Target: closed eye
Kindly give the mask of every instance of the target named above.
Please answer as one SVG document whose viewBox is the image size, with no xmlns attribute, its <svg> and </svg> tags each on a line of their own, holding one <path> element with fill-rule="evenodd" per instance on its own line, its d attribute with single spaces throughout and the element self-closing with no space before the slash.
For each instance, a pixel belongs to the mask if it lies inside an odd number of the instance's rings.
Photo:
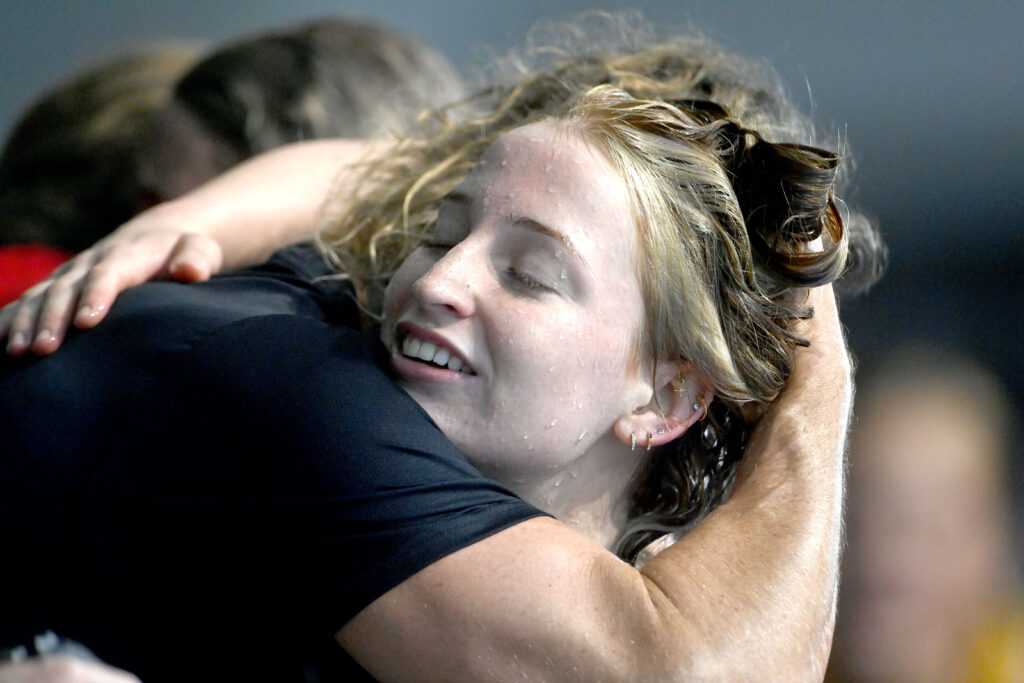
<svg viewBox="0 0 1024 683">
<path fill-rule="evenodd" d="M 512 267 L 505 268 L 505 275 L 519 286 L 534 293 L 542 293 L 554 291 L 549 287 L 527 274 Z"/>
</svg>

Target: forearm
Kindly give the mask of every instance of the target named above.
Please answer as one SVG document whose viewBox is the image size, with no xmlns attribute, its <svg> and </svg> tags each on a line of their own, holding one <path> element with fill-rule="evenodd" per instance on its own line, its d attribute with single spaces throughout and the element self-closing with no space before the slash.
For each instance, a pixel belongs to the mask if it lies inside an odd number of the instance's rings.
<svg viewBox="0 0 1024 683">
<path fill-rule="evenodd" d="M 811 348 L 798 351 L 791 382 L 759 427 L 749 447 L 732 498 L 683 539 L 637 571 L 587 539 L 549 518 L 527 521 L 436 562 L 377 600 L 341 630 L 338 641 L 381 680 L 507 680 L 512 678 L 574 680 L 820 680 L 827 658 L 834 616 L 841 523 L 843 452 L 852 390 L 847 356 L 829 291 L 818 291 Z"/>
<path fill-rule="evenodd" d="M 696 529 L 645 567 L 643 573 L 685 617 L 700 623 L 705 650 L 694 655 L 711 665 L 707 676 L 744 677 L 735 667 L 744 666 L 750 676 L 793 680 L 822 678 L 827 661 L 834 622 L 841 540 L 845 445 L 852 400 L 851 369 L 830 289 L 819 289 L 812 294 L 816 311 L 813 327 L 805 329 L 813 344 L 797 352 L 791 382 L 754 433 L 730 500 L 711 514 Z"/>
<path fill-rule="evenodd" d="M 204 280 L 224 269 L 260 263 L 277 249 L 312 236 L 319 227 L 321 209 L 331 192 L 353 192 L 360 177 L 362 164 L 392 148 L 393 140 L 372 142 L 336 139 L 305 142 L 281 147 L 249 160 L 186 195 L 143 212 L 61 267 L 26 293 L 22 299 L 0 311 L 0 339 L 9 335 L 8 353 L 19 355 L 30 349 L 41 355 L 57 350 L 70 323 L 84 329 L 100 323 L 121 290 L 152 279 L 168 277 L 187 282 Z"/>
<path fill-rule="evenodd" d="M 119 230 L 127 233 L 161 227 L 197 232 L 211 237 L 220 245 L 226 269 L 262 262 L 276 249 L 313 236 L 318 226 L 321 207 L 333 188 L 345 189 L 346 182 L 353 180 L 350 167 L 385 147 L 389 143 L 334 139 L 312 141 L 283 146 L 253 158 L 180 198 L 162 204 L 132 220 Z"/>
</svg>

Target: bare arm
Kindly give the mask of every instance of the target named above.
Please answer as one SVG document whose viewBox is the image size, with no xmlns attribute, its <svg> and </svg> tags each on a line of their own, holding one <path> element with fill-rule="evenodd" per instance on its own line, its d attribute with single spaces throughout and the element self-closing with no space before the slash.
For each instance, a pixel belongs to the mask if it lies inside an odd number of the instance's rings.
<svg viewBox="0 0 1024 683">
<path fill-rule="evenodd" d="M 238 166 L 181 198 L 156 207 L 145 222 L 134 219 L 120 229 L 128 232 L 165 226 L 174 229 L 184 229 L 213 239 L 221 248 L 224 269 L 260 263 L 277 249 L 312 236 L 318 226 L 319 212 L 332 187 L 344 184 L 348 177 L 343 173 L 349 164 L 367 159 L 375 149 L 388 149 L 388 142 L 369 143 L 361 140 L 333 139 L 291 144 L 269 151 Z"/>
<path fill-rule="evenodd" d="M 814 345 L 798 352 L 791 382 L 753 438 L 731 501 L 714 512 L 699 527 L 638 572 L 582 536 L 549 519 L 526 522 L 435 563 L 374 602 L 339 633 L 339 640 L 374 674 L 385 679 L 556 677 L 561 679 L 705 677 L 819 679 L 827 657 L 834 614 L 842 490 L 842 454 L 851 394 L 848 362 L 829 288 L 811 292 L 819 314 L 803 333 Z M 150 215 L 153 230 L 174 230 L 173 248 L 213 250 L 213 255 L 234 254 L 229 266 L 259 260 L 276 247 L 311 234 L 319 206 L 339 166 L 352 152 L 351 143 L 332 141 L 285 148 L 247 164 L 217 180 L 185 199 Z M 190 206 L 216 189 L 235 199 L 206 224 L 197 219 L 195 240 L 178 242 Z M 120 291 L 131 278 L 111 267 L 87 278 L 82 302 L 102 301 L 108 286 Z M 156 271 L 182 263 L 182 251 L 155 250 Z M 249 189 L 270 177 L 280 179 L 273 193 L 236 195 L 238 187 Z M 57 301 L 75 287 L 51 281 Z M 14 318 L 7 308 L 0 316 L 0 335 Z M 294 154 L 290 161 L 260 167 L 276 155 Z M 121 230 L 143 232 L 134 221 Z M 255 169 L 272 176 L 244 176 Z M 50 323 L 44 309 L 40 330 Z M 197 262 L 212 263 L 204 251 Z"/>
<path fill-rule="evenodd" d="M 334 183 L 345 183 L 343 168 L 387 147 L 388 143 L 338 139 L 293 144 L 270 151 L 240 165 L 181 198 L 161 204 L 137 216 L 91 248 L 78 255 L 43 282 L 29 290 L 23 298 L 0 311 L 0 338 L 8 335 L 8 350 L 16 355 L 25 352 L 50 353 L 59 346 L 70 323 L 86 329 L 102 319 L 119 292 L 135 284 L 166 276 L 185 281 L 203 280 L 222 269 L 259 263 L 280 247 L 312 236 L 317 226 L 320 208 Z"/>
<path fill-rule="evenodd" d="M 716 620 L 708 622 L 713 648 L 705 653 L 716 666 L 743 662 L 751 667 L 746 673 L 756 678 L 821 679 L 827 662 L 835 614 L 841 541 L 845 446 L 852 404 L 851 368 L 830 286 L 810 292 L 817 316 L 800 330 L 813 344 L 797 351 L 793 374 L 785 390 L 755 432 L 743 462 L 732 497 L 692 533 L 646 566 L 644 572 L 674 603 L 678 594 L 687 595 L 679 610 L 694 616 L 713 614 Z M 704 590 L 686 594 L 698 581 Z M 711 669 L 709 677 L 733 672 Z M 736 622 L 751 630 L 735 629 Z"/>
<path fill-rule="evenodd" d="M 827 660 L 834 620 L 843 492 L 843 454 L 852 393 L 849 364 L 830 287 L 811 292 L 818 314 L 802 333 L 813 341 L 812 348 L 798 350 L 792 380 L 755 433 L 731 500 L 711 514 L 700 526 L 637 572 L 590 541 L 550 519 L 530 520 L 434 563 L 374 602 L 340 631 L 337 638 L 372 674 L 384 680 L 484 680 L 488 679 L 629 680 L 709 679 L 744 680 L 821 680 Z"/>
</svg>

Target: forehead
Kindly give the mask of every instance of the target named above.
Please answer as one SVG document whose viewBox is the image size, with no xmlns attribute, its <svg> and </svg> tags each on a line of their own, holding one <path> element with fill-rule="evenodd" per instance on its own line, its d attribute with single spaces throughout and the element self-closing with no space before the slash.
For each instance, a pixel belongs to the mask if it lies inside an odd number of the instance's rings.
<svg viewBox="0 0 1024 683">
<path fill-rule="evenodd" d="M 462 187 L 485 211 L 537 221 L 565 235 L 581 253 L 597 258 L 602 251 L 607 256 L 625 257 L 627 266 L 631 271 L 636 241 L 636 224 L 631 205 L 629 188 L 604 154 L 571 125 L 552 121 L 544 121 L 519 128 L 499 138 L 485 154 Z"/>
</svg>

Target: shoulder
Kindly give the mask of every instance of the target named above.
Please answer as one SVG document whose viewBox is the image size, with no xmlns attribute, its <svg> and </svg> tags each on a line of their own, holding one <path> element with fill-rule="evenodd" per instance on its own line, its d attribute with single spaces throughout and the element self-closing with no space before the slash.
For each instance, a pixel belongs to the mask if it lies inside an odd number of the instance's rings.
<svg viewBox="0 0 1024 683">
<path fill-rule="evenodd" d="M 118 300 L 104 323 L 92 330 L 73 332 L 58 352 L 45 357 L 0 358 L 0 392 L 22 399 L 7 406 L 0 416 L 14 420 L 32 419 L 34 426 L 65 419 L 89 431 L 95 416 L 133 415 L 149 410 L 148 422 L 156 422 L 165 411 L 152 409 L 159 402 L 178 416 L 193 415 L 198 407 L 209 408 L 203 397 L 214 394 L 219 386 L 242 391 L 251 381 L 255 365 L 244 366 L 245 356 L 266 359 L 261 373 L 274 377 L 284 358 L 277 351 L 286 347 L 292 363 L 317 357 L 315 352 L 348 335 L 354 348 L 360 347 L 362 334 L 345 328 L 331 301 L 297 273 L 250 271 L 191 285 L 167 282 L 151 283 L 128 290 Z M 193 376 L 199 367 L 208 371 L 204 377 Z"/>
</svg>

